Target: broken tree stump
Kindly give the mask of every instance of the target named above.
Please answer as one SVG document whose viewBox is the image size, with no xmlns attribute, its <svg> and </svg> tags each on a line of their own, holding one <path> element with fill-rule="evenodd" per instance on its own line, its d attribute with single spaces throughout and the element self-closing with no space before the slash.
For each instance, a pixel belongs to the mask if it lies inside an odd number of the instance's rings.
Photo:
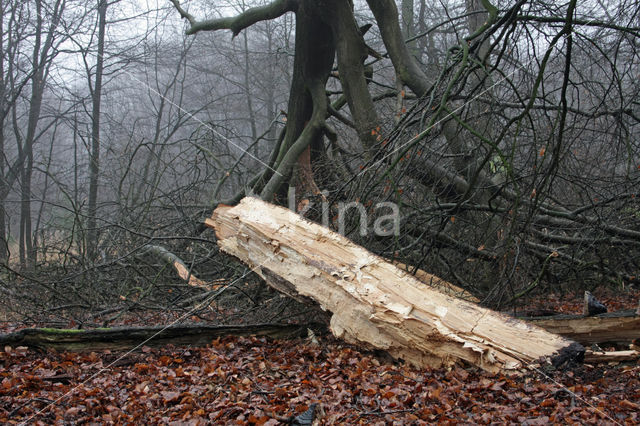
<svg viewBox="0 0 640 426">
<path fill-rule="evenodd" d="M 492 372 L 518 369 L 542 358 L 558 364 L 568 359 L 581 359 L 585 351 L 581 345 L 532 325 L 442 293 L 425 285 L 409 274 L 331 230 L 302 218 L 286 208 L 275 206 L 254 198 L 245 198 L 235 207 L 219 206 L 205 223 L 215 229 L 220 249 L 242 260 L 274 288 L 299 300 L 316 303 L 332 313 L 330 326 L 334 336 L 364 347 L 384 350 L 417 366 L 448 366 L 465 361 Z"/>
<path fill-rule="evenodd" d="M 596 299 L 589 291 L 584 291 L 584 298 L 583 313 L 584 317 L 597 315 L 608 312 L 606 306 Z"/>
</svg>

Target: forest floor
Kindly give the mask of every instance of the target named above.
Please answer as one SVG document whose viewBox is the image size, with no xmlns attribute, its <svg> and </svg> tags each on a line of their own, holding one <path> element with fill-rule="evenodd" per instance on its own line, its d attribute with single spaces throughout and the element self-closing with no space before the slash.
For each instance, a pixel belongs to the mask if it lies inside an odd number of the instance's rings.
<svg viewBox="0 0 640 426">
<path fill-rule="evenodd" d="M 564 371 L 552 371 L 531 366 L 525 374 L 511 376 L 485 373 L 474 368 L 416 369 L 371 353 L 359 351 L 328 336 L 322 336 L 317 343 L 307 339 L 275 341 L 269 339 L 228 337 L 216 340 L 206 347 L 142 347 L 135 351 L 76 353 L 38 352 L 22 347 L 0 347 L 0 424 L 74 424 L 78 423 L 139 424 L 283 424 L 305 413 L 313 404 L 317 404 L 320 424 L 354 424 L 513 423 L 534 425 L 554 423 L 585 424 L 640 424 L 640 363 L 583 365 Z M 580 313 L 582 303 L 579 295 L 545 297 L 531 302 L 537 307 L 567 313 Z M 612 311 L 637 307 L 639 292 L 596 294 Z M 5 323 L 5 330 L 14 328 Z"/>
</svg>

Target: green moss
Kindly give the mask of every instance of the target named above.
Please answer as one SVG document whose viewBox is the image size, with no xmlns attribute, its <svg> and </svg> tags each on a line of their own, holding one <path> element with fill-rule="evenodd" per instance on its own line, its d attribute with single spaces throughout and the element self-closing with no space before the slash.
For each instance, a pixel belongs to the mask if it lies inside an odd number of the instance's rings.
<svg viewBox="0 0 640 426">
<path fill-rule="evenodd" d="M 65 329 L 45 328 L 41 328 L 36 330 L 48 333 L 62 333 L 60 334 L 70 333 L 68 334 L 81 332 L 84 330 L 72 329 Z"/>
<path fill-rule="evenodd" d="M 41 329 L 36 329 L 36 330 L 48 333 L 63 334 L 73 334 L 93 331 L 94 330 L 110 330 L 110 328 L 106 328 L 84 329 L 66 329 L 46 328 L 39 328 Z"/>
</svg>

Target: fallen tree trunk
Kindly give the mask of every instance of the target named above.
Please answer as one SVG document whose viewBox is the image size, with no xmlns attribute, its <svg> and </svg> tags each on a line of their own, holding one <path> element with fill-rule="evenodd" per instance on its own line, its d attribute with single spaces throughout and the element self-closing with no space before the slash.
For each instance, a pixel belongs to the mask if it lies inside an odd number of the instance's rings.
<svg viewBox="0 0 640 426">
<path fill-rule="evenodd" d="M 25 329 L 7 334 L 0 334 L 0 345 L 21 346 L 27 346 L 42 349 L 54 349 L 59 351 L 112 350 L 129 350 L 143 344 L 149 346 L 159 346 L 168 344 L 179 345 L 206 345 L 216 338 L 226 336 L 266 336 L 274 338 L 291 338 L 306 335 L 307 330 L 306 326 L 285 324 L 259 324 L 252 325 L 211 326 L 201 325 L 179 325 L 168 327 L 117 327 L 105 329 L 78 330 L 74 329 L 51 329 L 47 328 Z"/>
<path fill-rule="evenodd" d="M 558 315 L 546 317 L 532 317 L 523 319 L 545 329 L 550 332 L 564 336 L 585 345 L 608 342 L 625 344 L 640 337 L 640 318 L 634 310 L 629 310 L 602 314 L 595 316 L 587 317 L 580 315 Z"/>
<path fill-rule="evenodd" d="M 287 209 L 269 204 L 254 198 L 245 198 L 235 207 L 219 206 L 205 223 L 215 229 L 220 249 L 241 259 L 276 289 L 299 300 L 317 304 L 332 313 L 330 326 L 334 336 L 365 347 L 382 349 L 417 366 L 446 366 L 465 361 L 492 372 L 518 369 L 544 357 L 557 365 L 569 359 L 581 359 L 585 351 L 581 345 L 537 327 L 476 305 L 444 294 L 425 285 L 409 274 L 331 230 L 306 220 Z"/>
</svg>

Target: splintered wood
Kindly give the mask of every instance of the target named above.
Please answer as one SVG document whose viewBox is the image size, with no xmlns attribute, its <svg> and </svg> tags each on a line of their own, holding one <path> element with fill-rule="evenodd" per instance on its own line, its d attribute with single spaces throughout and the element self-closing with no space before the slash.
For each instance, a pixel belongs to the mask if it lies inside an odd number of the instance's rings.
<svg viewBox="0 0 640 426">
<path fill-rule="evenodd" d="M 301 301 L 318 304 L 332 313 L 330 326 L 334 336 L 363 347 L 380 349 L 417 366 L 448 366 L 465 361 L 492 372 L 517 370 L 534 361 L 545 359 L 557 364 L 569 359 L 580 359 L 585 351 L 581 345 L 537 327 L 443 293 L 424 284 L 411 275 L 333 231 L 304 219 L 290 210 L 252 198 L 245 198 L 235 207 L 219 206 L 205 223 L 215 229 L 220 249 L 238 258 L 249 266 L 274 288 Z"/>
</svg>

